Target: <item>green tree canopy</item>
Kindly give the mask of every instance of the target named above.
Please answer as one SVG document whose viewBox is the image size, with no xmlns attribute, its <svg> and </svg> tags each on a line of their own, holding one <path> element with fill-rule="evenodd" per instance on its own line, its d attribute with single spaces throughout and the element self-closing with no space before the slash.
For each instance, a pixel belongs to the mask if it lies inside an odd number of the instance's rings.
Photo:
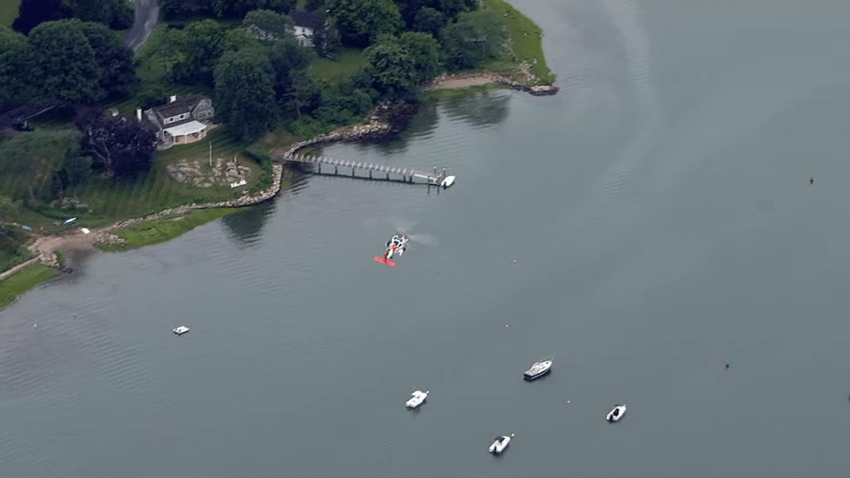
<svg viewBox="0 0 850 478">
<path fill-rule="evenodd" d="M 419 91 L 420 83 L 420 77 L 416 69 L 416 64 L 415 60 L 408 50 L 395 41 L 385 41 L 366 49 L 366 63 L 363 70 L 370 76 L 372 86 L 382 97 L 392 100 L 403 100 L 415 98 Z"/>
<path fill-rule="evenodd" d="M 265 52 L 258 48 L 248 48 L 237 52 L 231 51 L 224 54 L 215 69 L 215 90 L 216 114 L 232 128 L 244 139 L 254 138 L 274 127 L 278 120 L 278 109 L 275 101 L 274 80 L 274 72 Z"/>
<path fill-rule="evenodd" d="M 401 17 L 398 7 L 393 0 L 328 0 L 327 6 L 339 29 L 343 43 L 358 47 L 365 47 L 373 43 L 381 34 L 395 34 L 401 25 Z"/>
<path fill-rule="evenodd" d="M 282 40 L 287 37 L 292 35 L 294 31 L 292 20 L 285 15 L 269 10 L 255 10 L 248 13 L 243 20 L 243 25 L 251 36 L 263 41 L 271 41 Z"/>
<path fill-rule="evenodd" d="M 71 104 L 77 103 L 92 104 L 105 98 L 106 94 L 100 85 L 101 72 L 93 50 L 82 30 L 80 21 L 74 19 L 43 23 L 31 30 L 29 40 L 33 53 L 33 66 L 29 73 L 30 77 L 39 83 L 41 97 L 54 99 Z"/>
<path fill-rule="evenodd" d="M 276 95 L 279 101 L 287 101 L 293 81 L 292 78 L 295 72 L 302 71 L 308 67 L 315 54 L 307 48 L 302 46 L 293 38 L 287 38 L 283 40 L 275 42 L 271 45 L 267 49 L 270 62 L 274 72 L 274 87 Z"/>
<path fill-rule="evenodd" d="M 148 171 L 152 163 L 155 146 L 156 136 L 149 128 L 146 123 L 119 116 L 113 116 L 100 109 L 91 109 L 81 113 L 75 122 L 82 133 L 80 141 L 80 150 L 82 155 L 91 155 L 99 167 L 107 171 L 114 177 L 132 177 Z"/>
<path fill-rule="evenodd" d="M 96 22 L 107 26 L 112 29 L 121 30 L 126 29 L 132 26 L 134 19 L 134 8 L 125 0 L 66 0 L 65 3 L 69 6 L 75 17 L 87 22 Z"/>
<path fill-rule="evenodd" d="M 415 15 L 412 25 L 412 29 L 416 31 L 425 32 L 430 34 L 436 38 L 446 23 L 446 20 L 442 13 L 435 9 L 428 7 L 423 7 Z"/>
<path fill-rule="evenodd" d="M 0 109 L 17 104 L 24 103 L 31 99 L 32 93 L 30 74 L 32 63 L 32 51 L 26 37 L 10 30 L 6 27 L 0 27 Z"/>
<path fill-rule="evenodd" d="M 133 51 L 128 47 L 107 27 L 98 23 L 86 22 L 80 24 L 81 31 L 86 38 L 93 51 L 100 70 L 99 84 L 108 97 L 117 98 L 126 97 L 132 94 L 132 89 L 139 81 L 135 74 Z"/>
<path fill-rule="evenodd" d="M 451 69 L 475 68 L 481 65 L 486 59 L 498 57 L 507 38 L 504 19 L 497 13 L 489 10 L 481 10 L 477 11 L 460 13 L 456 22 L 446 26 L 442 33 L 442 42 L 447 56 L 446 61 L 446 66 Z"/>
<path fill-rule="evenodd" d="M 19 9 L 19 14 L 13 23 L 12 28 L 16 31 L 28 35 L 31 30 L 41 23 L 60 20 L 72 17 L 72 12 L 64 4 L 63 0 L 22 0 Z"/>
<path fill-rule="evenodd" d="M 176 46 L 183 59 L 173 66 L 173 75 L 175 80 L 184 83 L 200 83 L 209 86 L 213 86 L 213 74 L 216 63 L 224 51 L 224 42 L 227 32 L 218 22 L 209 19 L 191 23 L 176 35 Z"/>
</svg>

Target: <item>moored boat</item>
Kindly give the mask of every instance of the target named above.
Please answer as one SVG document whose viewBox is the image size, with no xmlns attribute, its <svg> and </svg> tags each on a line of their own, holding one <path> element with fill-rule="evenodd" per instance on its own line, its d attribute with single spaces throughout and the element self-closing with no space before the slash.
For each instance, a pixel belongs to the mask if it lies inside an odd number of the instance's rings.
<svg viewBox="0 0 850 478">
<path fill-rule="evenodd" d="M 499 436 L 495 437 L 494 441 L 489 448 L 489 452 L 498 455 L 502 453 L 508 446 L 514 434 L 509 435 L 511 436 Z"/>
<path fill-rule="evenodd" d="M 608 414 L 606 417 L 607 421 L 612 423 L 618 421 L 623 416 L 626 411 L 626 405 L 624 404 L 622 405 L 616 404 Z"/>
<path fill-rule="evenodd" d="M 545 359 L 536 362 L 527 370 L 524 373 L 524 378 L 527 380 L 533 380 L 541 377 L 545 375 L 550 372 L 553 363 L 553 359 Z"/>
<path fill-rule="evenodd" d="M 412 393 L 412 397 L 406 403 L 406 408 L 410 409 L 414 409 L 416 408 L 426 401 L 429 391 L 424 392 L 417 390 Z"/>
</svg>

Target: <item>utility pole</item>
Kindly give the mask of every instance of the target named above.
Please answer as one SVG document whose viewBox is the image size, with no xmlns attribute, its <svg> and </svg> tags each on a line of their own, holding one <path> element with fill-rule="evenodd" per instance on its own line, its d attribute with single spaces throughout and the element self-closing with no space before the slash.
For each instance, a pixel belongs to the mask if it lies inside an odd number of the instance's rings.
<svg viewBox="0 0 850 478">
<path fill-rule="evenodd" d="M 212 168 L 213 163 L 212 160 L 212 148 L 211 141 L 209 141 L 209 157 L 210 167 Z"/>
</svg>

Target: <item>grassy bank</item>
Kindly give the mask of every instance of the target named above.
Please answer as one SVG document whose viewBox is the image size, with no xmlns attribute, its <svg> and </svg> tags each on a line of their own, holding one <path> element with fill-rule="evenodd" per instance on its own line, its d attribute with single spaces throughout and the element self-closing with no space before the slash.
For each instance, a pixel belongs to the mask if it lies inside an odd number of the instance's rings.
<svg viewBox="0 0 850 478">
<path fill-rule="evenodd" d="M 165 217 L 161 219 L 145 222 L 123 229 L 119 229 L 112 232 L 126 241 L 126 244 L 97 244 L 99 248 L 106 251 L 121 251 L 164 242 L 177 237 L 197 227 L 229 214 L 237 212 L 239 208 L 219 208 L 195 210 L 179 216 Z"/>
<path fill-rule="evenodd" d="M 56 276 L 56 271 L 48 266 L 41 264 L 35 264 L 23 270 L 0 282 L 0 309 L 10 304 L 20 295 L 39 284 Z"/>
<path fill-rule="evenodd" d="M 516 69 L 518 65 L 525 61 L 531 64 L 531 72 L 545 83 L 550 84 L 554 82 L 556 77 L 549 69 L 546 63 L 542 45 L 542 30 L 529 18 L 525 16 L 504 0 L 482 0 L 484 7 L 499 13 L 506 21 L 510 37 L 511 52 L 503 58 L 490 62 L 486 68 L 499 72 L 507 73 Z"/>
<path fill-rule="evenodd" d="M 0 24 L 11 28 L 14 21 L 18 16 L 21 0 L 0 0 Z"/>
</svg>

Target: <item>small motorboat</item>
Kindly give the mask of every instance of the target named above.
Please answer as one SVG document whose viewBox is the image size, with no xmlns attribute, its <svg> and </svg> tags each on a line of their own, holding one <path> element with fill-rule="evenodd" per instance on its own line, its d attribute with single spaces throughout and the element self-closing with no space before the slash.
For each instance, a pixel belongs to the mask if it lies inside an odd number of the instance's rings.
<svg viewBox="0 0 850 478">
<path fill-rule="evenodd" d="M 619 404 L 614 406 L 612 410 L 610 411 L 606 417 L 607 421 L 612 423 L 618 421 L 625 414 L 626 410 L 626 404 L 620 405 Z"/>
<path fill-rule="evenodd" d="M 508 446 L 514 434 L 509 435 L 511 436 L 499 436 L 495 437 L 494 441 L 489 448 L 489 452 L 498 455 L 502 453 Z"/>
<path fill-rule="evenodd" d="M 177 327 L 172 330 L 176 335 L 181 335 L 187 333 L 190 329 L 187 327 L 182 325 Z"/>
<path fill-rule="evenodd" d="M 551 369 L 553 363 L 553 359 L 546 359 L 535 362 L 529 369 L 524 372 L 524 378 L 527 380 L 533 380 L 543 376 L 547 374 Z"/>
<path fill-rule="evenodd" d="M 400 256 L 402 256 L 409 244 L 409 237 L 405 234 L 395 234 L 387 241 L 384 255 L 374 257 L 375 261 L 391 266 L 396 266 L 395 262 L 391 260 L 392 256 L 397 253 Z"/>
<path fill-rule="evenodd" d="M 410 409 L 414 409 L 416 408 L 426 401 L 429 391 L 424 392 L 417 390 L 412 393 L 412 397 L 406 403 L 406 408 Z"/>
<path fill-rule="evenodd" d="M 440 188 L 441 186 L 444 190 L 445 189 L 453 185 L 455 181 L 456 177 L 452 175 L 450 176 L 444 177 L 440 183 Z"/>
</svg>

